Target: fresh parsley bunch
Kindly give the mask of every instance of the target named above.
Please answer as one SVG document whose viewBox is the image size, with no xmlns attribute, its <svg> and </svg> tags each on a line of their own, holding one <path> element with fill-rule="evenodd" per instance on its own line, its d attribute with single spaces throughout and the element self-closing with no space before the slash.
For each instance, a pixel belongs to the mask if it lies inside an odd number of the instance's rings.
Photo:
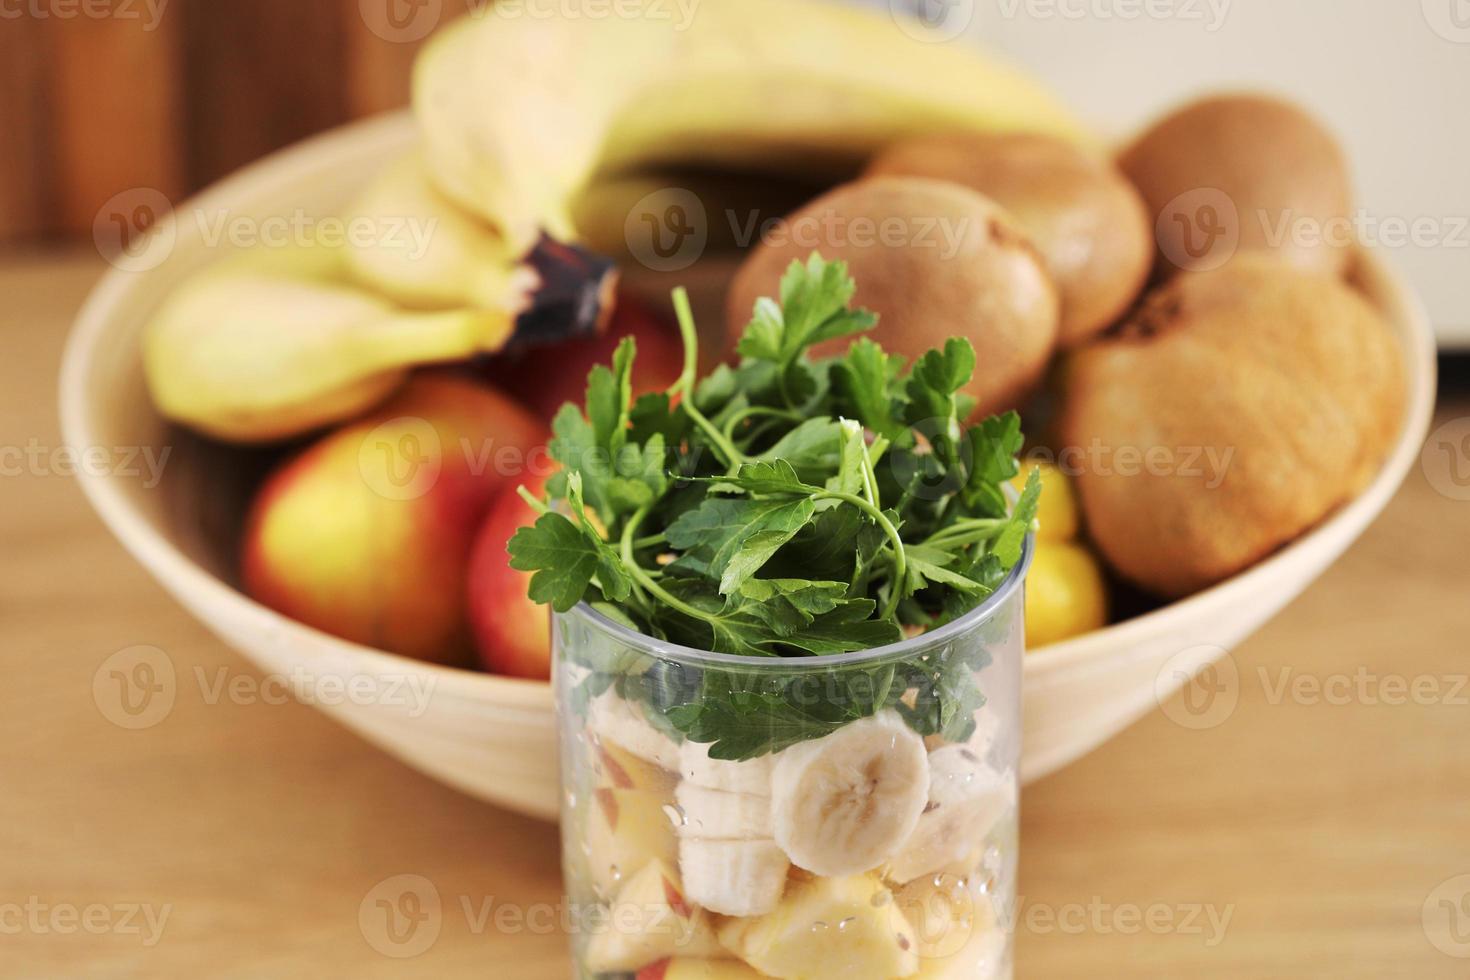
<svg viewBox="0 0 1470 980">
<path fill-rule="evenodd" d="M 1014 412 L 968 425 L 974 402 L 962 392 L 978 365 L 969 341 L 954 338 L 905 369 L 904 361 L 865 337 L 850 344 L 845 356 L 814 361 L 811 347 L 869 331 L 878 317 L 851 305 L 856 286 L 845 265 L 815 256 L 792 265 L 782 280 L 780 299 L 760 299 L 737 347 L 741 361 L 697 380 L 697 339 L 686 292 L 672 294 L 686 353 L 683 373 L 668 391 L 631 399 L 634 341 L 625 339 L 608 365 L 589 373 L 585 410 L 569 403 L 556 415 L 551 453 L 564 469 L 549 483 L 547 502 L 521 491 L 541 515 L 509 542 L 513 568 L 534 572 L 530 597 L 564 613 L 583 601 L 645 634 L 703 649 L 755 657 L 795 657 L 841 653 L 877 647 L 962 616 L 989 595 L 1019 559 L 1041 492 L 1034 472 L 1013 507 L 1003 489 L 1017 473 L 1022 434 Z M 910 689 L 889 679 L 878 706 Z M 700 720 L 685 713 L 681 730 L 698 731 Z M 927 686 L 946 685 L 942 668 Z"/>
</svg>

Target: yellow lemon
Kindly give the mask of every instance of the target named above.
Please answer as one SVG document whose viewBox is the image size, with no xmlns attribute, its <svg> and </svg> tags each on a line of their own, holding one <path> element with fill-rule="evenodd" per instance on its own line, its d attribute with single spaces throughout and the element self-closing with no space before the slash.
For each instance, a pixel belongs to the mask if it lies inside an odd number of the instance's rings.
<svg viewBox="0 0 1470 980">
<path fill-rule="evenodd" d="M 1032 469 L 1039 469 L 1043 488 L 1038 511 L 1038 540 L 1044 542 L 1063 542 L 1075 539 L 1079 531 L 1079 512 L 1074 488 L 1070 479 L 1051 462 L 1027 462 L 1023 464 L 1020 474 L 1012 482 L 1018 491 L 1023 489 Z"/>
<path fill-rule="evenodd" d="M 1097 561 L 1082 545 L 1044 540 L 1039 542 L 1027 579 L 1025 605 L 1027 646 L 1034 649 L 1100 628 L 1108 622 L 1108 600 L 1105 580 Z"/>
</svg>

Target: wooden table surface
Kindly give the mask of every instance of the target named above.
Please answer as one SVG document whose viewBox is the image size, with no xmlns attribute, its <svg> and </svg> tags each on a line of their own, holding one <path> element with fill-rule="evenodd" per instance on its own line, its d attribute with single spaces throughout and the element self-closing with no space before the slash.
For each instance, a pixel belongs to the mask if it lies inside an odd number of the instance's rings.
<svg viewBox="0 0 1470 980">
<path fill-rule="evenodd" d="M 159 726 L 132 732 L 111 724 L 93 702 L 93 674 L 110 653 L 137 644 L 155 644 L 204 682 L 255 677 L 253 669 L 176 606 L 106 532 L 66 473 L 54 410 L 56 368 L 68 321 L 101 268 L 94 256 L 58 256 L 0 261 L 0 500 L 0 977 L 445 977 L 566 978 L 569 967 L 554 917 L 560 894 L 555 828 L 471 801 L 386 757 L 308 707 L 183 695 Z M 1287 612 L 1235 652 L 1240 702 L 1224 721 L 1203 731 L 1174 723 L 1180 704 L 1158 712 L 1080 763 L 1025 792 L 1018 974 L 1024 978 L 1464 978 L 1470 971 L 1470 869 L 1470 506 L 1463 444 L 1439 446 L 1364 540 Z M 427 878 L 441 899 L 437 939 L 412 961 L 385 956 L 372 911 L 407 875 Z M 1449 388 L 1438 425 L 1470 414 L 1470 388 Z"/>
</svg>

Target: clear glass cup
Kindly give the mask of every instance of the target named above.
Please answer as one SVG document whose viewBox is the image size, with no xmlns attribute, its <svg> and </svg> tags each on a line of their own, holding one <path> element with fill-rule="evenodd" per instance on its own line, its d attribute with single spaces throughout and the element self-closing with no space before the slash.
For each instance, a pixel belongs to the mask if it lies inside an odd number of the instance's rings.
<svg viewBox="0 0 1470 980">
<path fill-rule="evenodd" d="M 962 618 L 905 642 L 858 653 L 806 658 L 746 658 L 681 647 L 636 632 L 585 604 L 554 618 L 554 676 L 560 729 L 563 854 L 578 977 L 605 980 L 733 980 L 791 976 L 869 980 L 904 977 L 986 980 L 1011 976 L 1017 865 L 1021 684 L 1024 649 L 1024 579 L 1033 547 L 1029 540 L 1022 559 L 995 593 Z"/>
</svg>

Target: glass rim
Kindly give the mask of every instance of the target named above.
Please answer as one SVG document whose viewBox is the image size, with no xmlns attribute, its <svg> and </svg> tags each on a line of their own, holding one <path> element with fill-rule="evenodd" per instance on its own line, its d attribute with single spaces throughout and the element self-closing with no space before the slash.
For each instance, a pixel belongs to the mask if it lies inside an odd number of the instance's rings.
<svg viewBox="0 0 1470 980">
<path fill-rule="evenodd" d="M 1036 535 L 1033 531 L 1024 538 L 1021 557 L 997 588 L 978 605 L 963 616 L 934 630 L 894 643 L 852 652 L 805 657 L 757 657 L 704 650 L 656 638 L 628 627 L 602 614 L 584 600 L 567 613 L 554 615 L 580 616 L 601 631 L 619 639 L 643 653 L 703 666 L 738 667 L 745 669 L 783 671 L 845 667 L 892 659 L 901 660 L 967 632 L 988 619 L 1022 585 L 1034 557 Z"/>
</svg>

